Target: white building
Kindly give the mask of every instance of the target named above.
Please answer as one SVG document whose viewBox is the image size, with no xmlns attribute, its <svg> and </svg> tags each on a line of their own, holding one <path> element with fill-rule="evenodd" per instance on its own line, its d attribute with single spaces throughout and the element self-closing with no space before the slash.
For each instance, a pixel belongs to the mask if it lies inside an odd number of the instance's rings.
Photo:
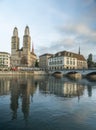
<svg viewBox="0 0 96 130">
<path fill-rule="evenodd" d="M 10 54 L 6 52 L 0 52 L 0 68 L 3 67 L 5 68 L 10 67 Z"/>
<path fill-rule="evenodd" d="M 48 69 L 50 70 L 65 69 L 80 69 L 87 68 L 87 62 L 83 55 L 78 54 L 70 52 L 64 51 L 60 52 L 59 52 L 51 56 L 48 60 Z"/>
</svg>

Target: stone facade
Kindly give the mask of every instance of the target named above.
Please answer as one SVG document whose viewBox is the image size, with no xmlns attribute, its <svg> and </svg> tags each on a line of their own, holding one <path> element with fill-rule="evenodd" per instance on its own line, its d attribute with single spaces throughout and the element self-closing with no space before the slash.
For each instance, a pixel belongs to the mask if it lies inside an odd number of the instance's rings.
<svg viewBox="0 0 96 130">
<path fill-rule="evenodd" d="M 34 67 L 35 65 L 35 64 L 37 57 L 35 53 L 34 54 L 34 49 L 32 45 L 32 52 L 31 49 L 31 39 L 30 35 L 29 28 L 30 27 L 26 26 L 23 38 L 23 46 L 20 50 L 19 47 L 19 41 L 18 30 L 16 26 L 13 31 L 13 35 L 11 39 L 11 65 L 12 67 L 19 66 L 26 67 L 24 66 L 29 67 Z"/>
<path fill-rule="evenodd" d="M 44 54 L 40 56 L 39 57 L 39 66 L 40 68 L 46 70 L 44 69 L 48 69 L 48 58 L 52 56 L 52 54 L 45 53 L 47 54 Z"/>
</svg>

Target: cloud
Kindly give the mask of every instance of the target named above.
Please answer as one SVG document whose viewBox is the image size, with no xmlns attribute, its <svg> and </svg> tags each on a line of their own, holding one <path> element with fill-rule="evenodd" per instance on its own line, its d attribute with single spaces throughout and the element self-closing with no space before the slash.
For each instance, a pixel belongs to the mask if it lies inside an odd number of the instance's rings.
<svg viewBox="0 0 96 130">
<path fill-rule="evenodd" d="M 67 38 L 65 39 L 58 40 L 60 39 L 56 40 L 58 41 L 53 41 L 50 46 L 45 46 L 47 45 L 43 46 L 39 46 L 39 47 L 40 48 L 35 50 L 38 51 L 38 55 L 40 55 L 46 53 L 52 53 L 53 54 L 57 52 L 58 51 L 69 50 L 71 51 L 74 47 L 75 45 L 76 47 L 76 42 L 74 38 Z M 70 49 L 70 48 L 71 48 L 72 49 Z"/>
<path fill-rule="evenodd" d="M 60 27 L 59 29 L 61 33 L 64 32 L 68 34 L 80 34 L 87 35 L 91 32 L 88 26 L 87 26 L 83 24 L 79 24 L 79 22 L 76 26 L 76 24 L 67 24 L 65 25 Z"/>
<path fill-rule="evenodd" d="M 96 30 L 92 29 L 91 27 L 84 23 L 71 24 L 65 23 L 67 24 L 63 25 L 58 28 L 58 32 L 61 34 L 62 38 L 61 42 L 59 43 L 62 44 L 62 42 L 67 50 L 72 50 L 76 52 L 76 50 L 80 45 L 82 53 L 86 56 L 90 53 L 93 52 L 95 55 L 94 47 L 92 47 L 96 45 Z M 86 48 L 86 52 L 85 50 Z"/>
<path fill-rule="evenodd" d="M 89 44 L 90 48 L 90 50 L 92 50 L 91 48 L 95 48 L 90 46 L 92 45 L 95 45 L 96 39 L 96 0 L 59 0 L 46 0 L 48 1 L 42 0 L 31 0 L 25 1 L 27 0 L 15 1 L 15 2 L 11 0 L 1 0 L 0 9 L 1 34 L 3 34 L 3 35 L 0 40 L 1 43 L 9 43 L 5 45 L 7 50 L 7 47 L 9 51 L 10 45 L 10 40 L 14 26 L 17 26 L 19 30 L 19 35 L 21 40 L 22 38 L 24 29 L 27 23 L 30 28 L 30 34 L 36 50 L 37 55 L 48 52 L 55 53 L 58 51 L 63 50 L 74 50 L 76 51 L 79 45 L 83 47 L 81 48 L 85 48 L 86 44 L 88 46 Z M 5 48 L 2 44 L 0 49 L 5 50 Z M 88 53 L 89 50 L 85 51 Z M 23 5 L 22 7 L 22 3 L 23 1 Z M 5 35 L 6 32 L 6 37 Z M 22 39 L 21 42 L 22 44 Z"/>
<path fill-rule="evenodd" d="M 91 26 L 86 25 L 82 23 L 83 24 L 77 23 L 79 24 L 67 24 L 63 26 L 63 25 L 58 28 L 59 32 L 58 30 L 58 35 L 56 34 L 57 35 L 52 35 L 51 43 L 49 46 L 45 45 L 45 47 L 43 46 L 40 47 L 38 51 L 39 51 L 39 55 L 41 52 L 42 54 L 48 52 L 46 53 L 50 53 L 50 49 L 51 51 L 51 53 L 56 53 L 58 51 L 62 51 L 64 50 L 76 52 L 78 53 L 78 49 L 80 45 L 82 53 L 86 56 L 87 56 L 89 52 L 90 54 L 90 48 L 95 54 L 93 46 L 91 46 L 96 44 L 96 31 L 93 31 L 95 30 L 89 27 Z M 85 53 L 85 49 L 86 47 L 87 51 Z M 50 37 L 51 35 L 49 35 L 49 39 Z M 59 35 L 61 36 L 58 36 Z"/>
<path fill-rule="evenodd" d="M 77 24 L 73 25 L 75 24 L 71 25 L 67 24 L 59 28 L 60 33 L 62 33 L 69 36 L 74 35 L 74 37 L 80 37 L 81 39 L 81 40 L 85 38 L 86 39 L 96 40 L 96 31 L 92 30 L 91 28 L 86 25 L 82 24 L 79 24 L 75 25 Z"/>
</svg>

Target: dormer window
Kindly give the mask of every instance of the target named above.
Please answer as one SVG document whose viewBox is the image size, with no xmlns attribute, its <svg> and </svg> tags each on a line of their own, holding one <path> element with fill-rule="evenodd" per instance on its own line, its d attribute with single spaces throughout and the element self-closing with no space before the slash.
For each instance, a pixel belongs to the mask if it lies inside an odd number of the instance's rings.
<svg viewBox="0 0 96 130">
<path fill-rule="evenodd" d="M 61 56 L 61 53 L 58 53 L 58 56 Z"/>
</svg>

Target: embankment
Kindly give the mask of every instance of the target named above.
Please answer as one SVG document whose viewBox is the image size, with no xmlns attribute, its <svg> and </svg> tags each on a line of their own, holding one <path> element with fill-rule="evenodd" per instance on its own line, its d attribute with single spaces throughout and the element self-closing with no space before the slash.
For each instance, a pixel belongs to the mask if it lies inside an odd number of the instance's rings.
<svg viewBox="0 0 96 130">
<path fill-rule="evenodd" d="M 37 75 L 44 75 L 48 74 L 44 71 L 0 71 L 0 76 L 23 76 L 26 75 L 24 76 Z"/>
</svg>

